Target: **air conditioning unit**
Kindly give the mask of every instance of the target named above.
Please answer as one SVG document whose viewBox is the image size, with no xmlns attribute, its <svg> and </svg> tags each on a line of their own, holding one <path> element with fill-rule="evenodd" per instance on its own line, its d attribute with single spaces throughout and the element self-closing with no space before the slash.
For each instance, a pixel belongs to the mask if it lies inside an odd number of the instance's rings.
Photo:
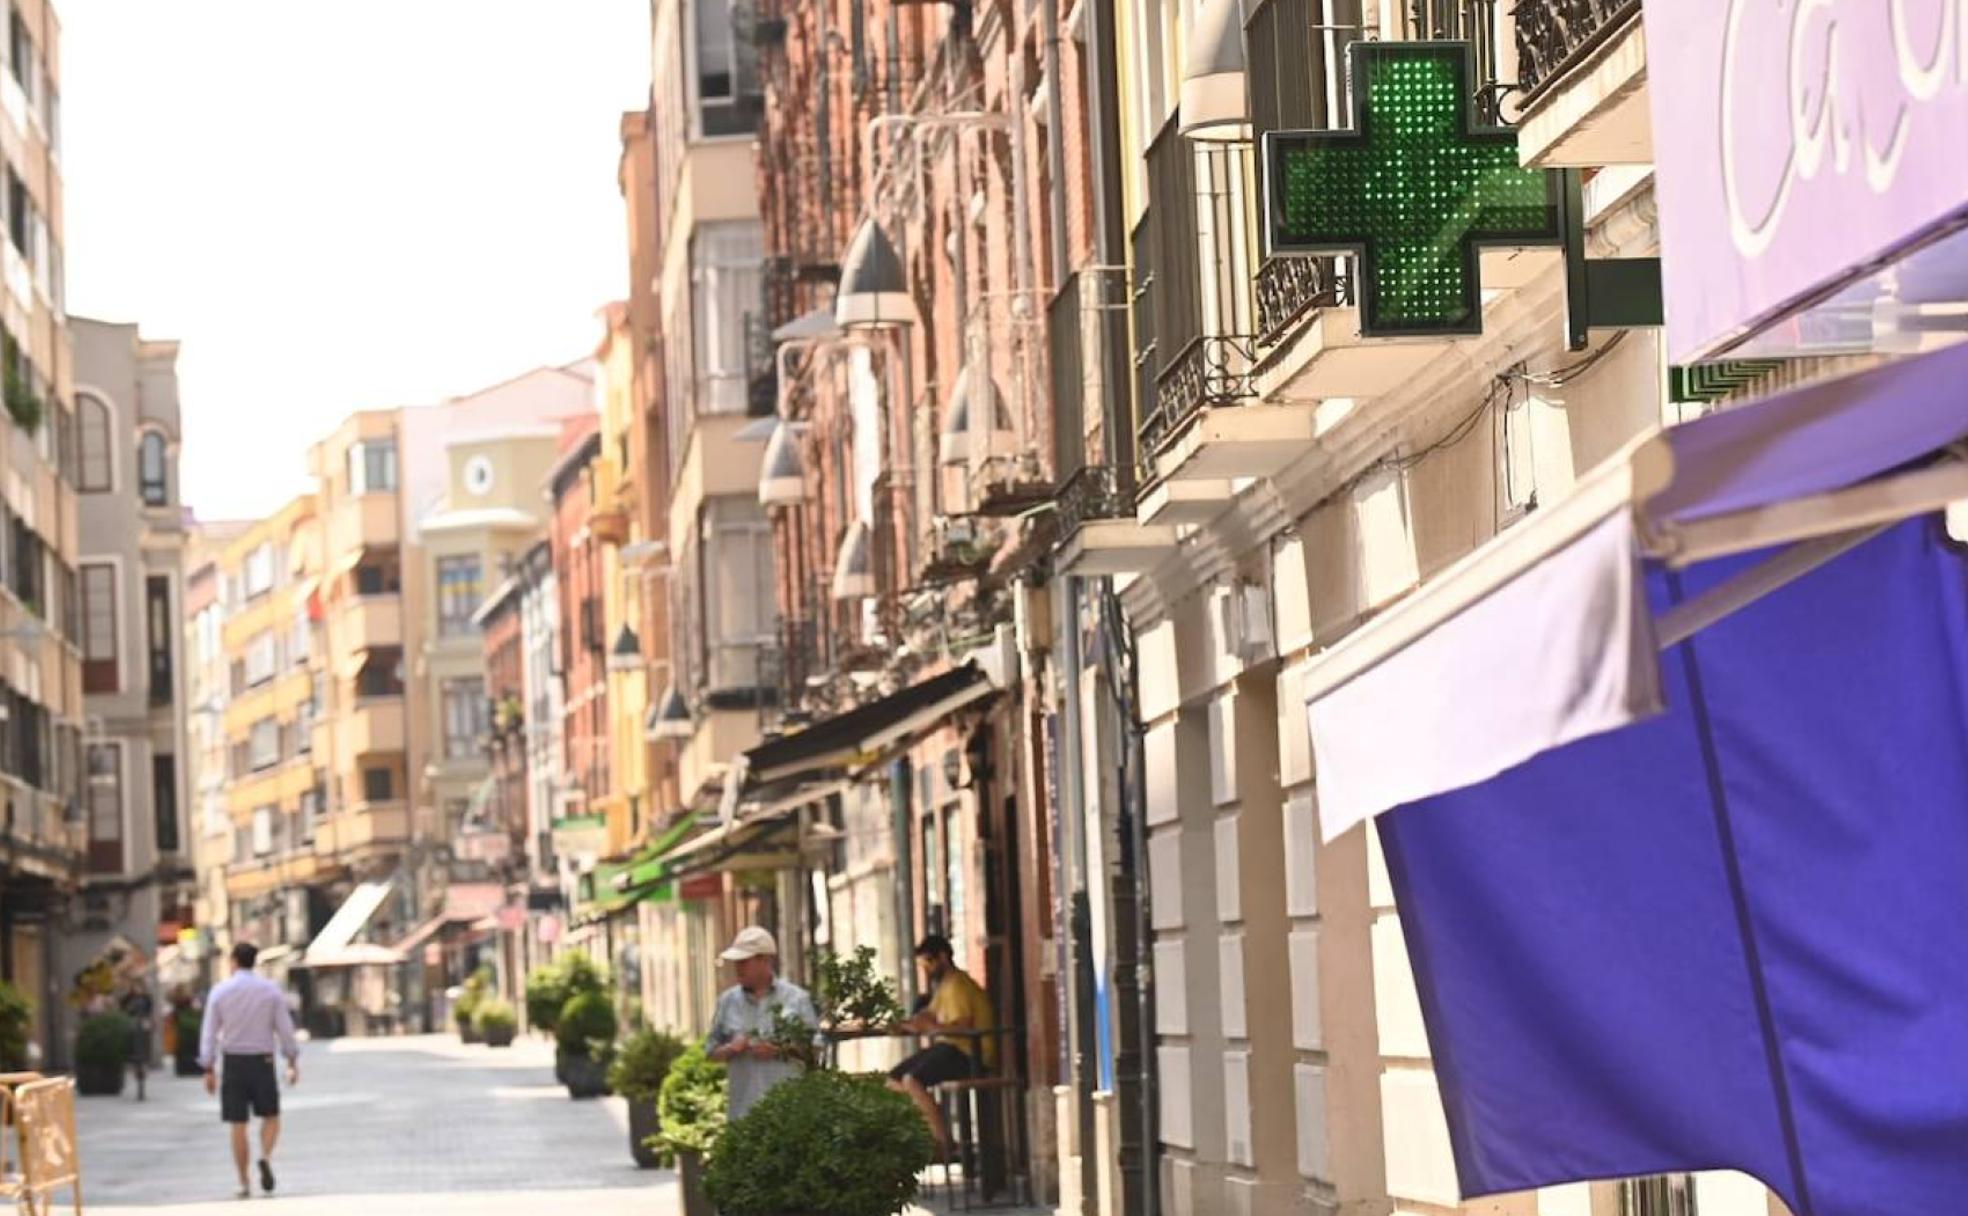
<svg viewBox="0 0 1968 1216">
<path fill-rule="evenodd" d="M 1221 636 L 1225 650 L 1246 663 L 1259 661 L 1272 655 L 1274 646 L 1269 597 L 1264 587 L 1254 582 L 1240 581 L 1217 590 L 1215 598 Z"/>
</svg>

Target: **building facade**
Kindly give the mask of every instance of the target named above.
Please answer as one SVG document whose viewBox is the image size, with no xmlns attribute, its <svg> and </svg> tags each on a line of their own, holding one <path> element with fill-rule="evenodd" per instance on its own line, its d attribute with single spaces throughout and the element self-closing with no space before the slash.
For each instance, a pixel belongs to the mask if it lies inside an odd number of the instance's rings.
<svg viewBox="0 0 1968 1216">
<path fill-rule="evenodd" d="M 84 758 L 90 781 L 87 866 L 67 942 L 71 950 L 92 956 L 119 940 L 154 958 L 165 947 L 176 953 L 180 929 L 190 926 L 195 892 L 189 810 L 183 571 L 187 532 L 177 473 L 181 431 L 175 364 L 177 344 L 140 338 L 137 326 L 70 318 L 76 370 L 79 458 L 83 468 L 105 472 L 79 496 L 81 550 L 77 566 L 85 706 L 90 724 Z"/>
<path fill-rule="evenodd" d="M 231 697 L 229 660 L 224 643 L 225 583 L 222 564 L 225 548 L 251 524 L 235 522 L 194 520 L 189 526 L 184 555 L 183 604 L 184 622 L 187 827 L 191 837 L 195 890 L 193 918 L 197 933 L 192 945 L 202 985 L 224 977 L 222 960 L 232 941 L 227 885 L 228 869 L 233 860 L 234 830 L 225 791 L 230 778 L 225 713 Z"/>
</svg>

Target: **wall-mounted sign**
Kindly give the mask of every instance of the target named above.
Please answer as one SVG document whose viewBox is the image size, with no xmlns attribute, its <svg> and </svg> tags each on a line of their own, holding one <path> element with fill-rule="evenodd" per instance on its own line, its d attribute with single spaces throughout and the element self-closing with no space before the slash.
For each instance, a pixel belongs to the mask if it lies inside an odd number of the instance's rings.
<svg viewBox="0 0 1968 1216">
<path fill-rule="evenodd" d="M 1962 131 L 1968 130 L 1968 7 L 1957 0 L 1645 0 L 1648 91 L 1653 112 L 1670 357 L 1684 363 L 1711 358 L 1968 216 L 1968 156 L 1963 155 Z M 1928 302 L 1962 295 L 1963 274 L 1919 289 Z"/>
<path fill-rule="evenodd" d="M 1353 253 L 1362 334 L 1369 336 L 1470 334 L 1481 331 L 1480 247 L 1554 245 L 1560 240 L 1561 174 L 1520 167 L 1514 130 L 1481 125 L 1475 110 L 1473 59 L 1467 44 L 1443 42 L 1356 42 L 1351 45 L 1352 113 L 1350 130 L 1270 132 L 1265 135 L 1267 224 L 1273 253 Z"/>
</svg>

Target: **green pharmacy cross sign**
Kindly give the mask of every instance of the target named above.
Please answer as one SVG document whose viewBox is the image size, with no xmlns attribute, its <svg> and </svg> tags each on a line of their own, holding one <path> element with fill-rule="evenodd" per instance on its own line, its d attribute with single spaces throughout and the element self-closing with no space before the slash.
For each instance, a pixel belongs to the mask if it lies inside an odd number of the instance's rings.
<svg viewBox="0 0 1968 1216">
<path fill-rule="evenodd" d="M 1354 253 L 1356 294 L 1363 336 L 1471 335 L 1481 331 L 1479 247 L 1556 245 L 1560 238 L 1564 174 L 1520 167 L 1514 130 L 1480 125 L 1474 111 L 1473 60 L 1467 44 L 1456 42 L 1357 42 L 1351 45 L 1353 96 L 1350 130 L 1269 132 L 1264 137 L 1270 246 L 1274 253 Z"/>
</svg>

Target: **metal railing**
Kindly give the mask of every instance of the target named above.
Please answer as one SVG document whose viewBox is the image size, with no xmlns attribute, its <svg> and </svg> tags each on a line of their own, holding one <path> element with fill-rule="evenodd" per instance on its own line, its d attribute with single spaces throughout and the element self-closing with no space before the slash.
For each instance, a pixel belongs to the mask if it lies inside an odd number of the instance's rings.
<svg viewBox="0 0 1968 1216">
<path fill-rule="evenodd" d="M 1202 408 L 1237 405 L 1256 396 L 1250 372 L 1254 362 L 1255 339 L 1248 335 L 1205 335 L 1193 338 L 1155 378 L 1155 411 L 1143 419 L 1140 433 L 1144 453 L 1155 453 Z"/>
<path fill-rule="evenodd" d="M 1517 0 L 1514 10 L 1518 67 L 1518 86 L 1527 102 L 1640 14 L 1641 0 Z"/>
<path fill-rule="evenodd" d="M 1062 539 L 1070 536 L 1089 521 L 1132 518 L 1134 513 L 1133 492 L 1120 475 L 1122 470 L 1107 465 L 1088 465 L 1078 470 L 1061 486 L 1057 496 L 1058 534 Z"/>
<path fill-rule="evenodd" d="M 1351 302 L 1350 282 L 1341 272 L 1342 261 L 1336 257 L 1274 256 L 1260 264 L 1256 285 L 1258 327 L 1257 342 L 1261 347 L 1275 345 L 1286 337 L 1302 318 L 1315 309 L 1343 306 Z"/>
</svg>

